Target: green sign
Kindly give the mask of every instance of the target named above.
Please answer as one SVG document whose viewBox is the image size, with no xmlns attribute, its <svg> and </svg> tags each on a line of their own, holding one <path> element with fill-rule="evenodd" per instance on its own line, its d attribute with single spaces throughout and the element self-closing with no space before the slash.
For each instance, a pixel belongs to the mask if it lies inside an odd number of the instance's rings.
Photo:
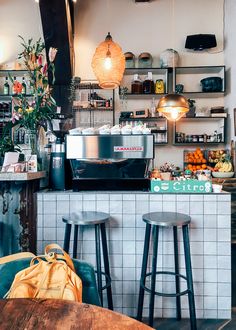
<svg viewBox="0 0 236 330">
<path fill-rule="evenodd" d="M 155 180 L 151 180 L 151 192 L 160 193 L 211 193 L 212 191 L 212 183 L 209 181 L 190 180 L 182 181 L 163 181 L 157 180 L 153 179 Z"/>
</svg>

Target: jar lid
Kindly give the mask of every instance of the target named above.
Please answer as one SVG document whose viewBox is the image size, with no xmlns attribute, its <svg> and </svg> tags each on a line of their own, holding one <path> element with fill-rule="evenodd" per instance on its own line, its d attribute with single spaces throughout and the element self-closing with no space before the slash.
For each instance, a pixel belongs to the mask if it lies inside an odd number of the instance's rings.
<svg viewBox="0 0 236 330">
<path fill-rule="evenodd" d="M 128 52 L 124 53 L 124 55 L 126 60 L 131 60 L 135 58 L 135 55 L 131 52 Z"/>
<path fill-rule="evenodd" d="M 140 59 L 146 60 L 151 59 L 152 59 L 152 55 L 151 54 L 147 52 L 145 52 L 141 53 L 138 57 Z"/>
</svg>

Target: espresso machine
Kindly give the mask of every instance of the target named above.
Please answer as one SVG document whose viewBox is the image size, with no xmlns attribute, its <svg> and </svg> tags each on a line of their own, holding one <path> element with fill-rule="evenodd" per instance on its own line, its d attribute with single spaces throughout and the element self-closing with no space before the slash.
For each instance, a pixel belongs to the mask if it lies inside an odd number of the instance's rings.
<svg viewBox="0 0 236 330">
<path fill-rule="evenodd" d="M 148 177 L 148 173 L 150 161 L 154 158 L 154 138 L 153 134 L 142 135 L 144 134 L 128 135 L 66 135 L 66 158 L 70 160 L 72 173 L 72 187 L 73 191 L 90 190 L 148 190 L 150 185 Z"/>
</svg>

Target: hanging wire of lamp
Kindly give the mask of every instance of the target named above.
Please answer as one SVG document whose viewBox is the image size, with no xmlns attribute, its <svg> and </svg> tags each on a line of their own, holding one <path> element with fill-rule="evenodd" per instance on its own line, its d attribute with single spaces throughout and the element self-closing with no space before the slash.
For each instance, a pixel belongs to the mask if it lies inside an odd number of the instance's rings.
<svg viewBox="0 0 236 330">
<path fill-rule="evenodd" d="M 176 121 L 178 120 L 186 114 L 189 110 L 189 104 L 187 99 L 183 96 L 179 94 L 167 94 L 166 96 L 162 97 L 159 101 L 157 108 L 157 111 L 167 118 L 167 120 Z"/>
<path fill-rule="evenodd" d="M 157 106 L 157 111 L 167 118 L 167 120 L 173 121 L 177 121 L 178 120 L 186 114 L 189 110 L 189 104 L 187 99 L 182 95 L 176 93 L 176 94 L 172 93 L 174 94 L 168 94 L 161 98 Z M 171 26 L 172 33 L 172 40 L 173 48 L 176 48 L 174 47 L 175 41 L 174 43 L 175 21 L 175 0 L 171 0 L 172 18 L 172 28 Z M 176 65 L 175 60 L 176 59 L 174 53 L 171 54 L 172 60 L 172 65 L 173 69 Z"/>
<path fill-rule="evenodd" d="M 109 31 L 108 34 L 103 42 L 100 43 L 96 50 L 92 60 L 92 68 L 101 88 L 108 89 L 113 89 L 119 86 L 122 79 L 125 68 L 125 57 L 120 46 L 113 41 Z"/>
</svg>

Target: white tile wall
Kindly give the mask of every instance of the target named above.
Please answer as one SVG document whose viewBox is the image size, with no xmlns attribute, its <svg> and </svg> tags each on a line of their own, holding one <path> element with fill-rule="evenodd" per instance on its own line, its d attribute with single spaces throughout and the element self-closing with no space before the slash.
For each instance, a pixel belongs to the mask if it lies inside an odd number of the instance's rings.
<svg viewBox="0 0 236 330">
<path fill-rule="evenodd" d="M 147 212 L 170 211 L 175 211 L 191 215 L 190 236 L 190 244 L 192 261 L 196 308 L 197 318 L 231 318 L 231 276 L 230 239 L 231 235 L 230 210 L 230 194 L 210 195 L 183 195 L 137 193 L 93 192 L 82 193 L 64 192 L 43 192 L 37 194 L 38 208 L 38 226 L 37 231 L 38 235 L 37 248 L 39 254 L 43 253 L 44 245 L 54 242 L 63 245 L 65 223 L 62 222 L 62 216 L 68 216 L 72 213 L 84 210 L 95 210 L 109 213 L 111 217 L 107 229 L 108 248 L 110 256 L 110 264 L 112 279 L 113 297 L 115 310 L 132 316 L 136 315 L 145 229 L 145 224 L 142 220 L 142 215 Z M 164 228 L 159 231 L 158 258 L 158 270 L 174 271 L 173 246 L 173 233 L 171 229 Z M 93 227 L 83 228 L 83 233 L 79 235 L 78 252 L 78 257 L 83 258 L 95 265 L 95 251 L 94 232 Z M 155 317 L 175 317 L 175 298 L 168 298 L 156 297 Z M 157 279 L 157 290 L 170 292 L 175 289 L 174 277 L 159 275 Z M 178 235 L 179 239 L 180 271 L 185 275 L 182 234 L 180 229 Z M 182 296 L 182 317 L 189 317 L 187 296 Z M 148 315 L 149 294 L 145 294 L 144 316 Z M 186 282 L 181 279 L 181 288 L 186 289 Z M 150 256 L 152 253 L 152 244 L 150 244 Z M 150 279 L 146 282 L 150 284 Z M 73 230 L 71 239 L 73 239 Z"/>
</svg>

